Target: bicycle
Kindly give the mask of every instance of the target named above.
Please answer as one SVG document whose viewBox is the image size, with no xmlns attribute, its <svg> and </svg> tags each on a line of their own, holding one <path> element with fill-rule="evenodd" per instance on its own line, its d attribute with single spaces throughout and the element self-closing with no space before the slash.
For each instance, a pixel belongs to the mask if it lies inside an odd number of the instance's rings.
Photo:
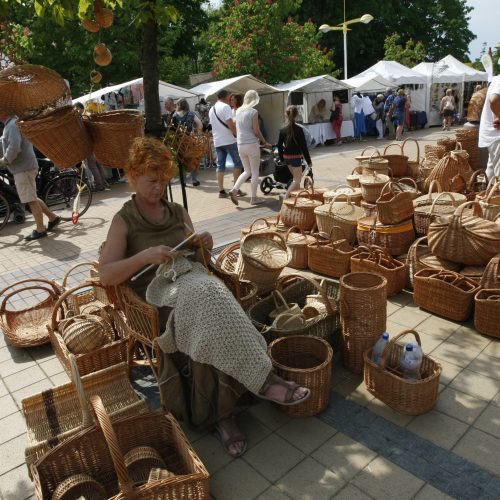
<svg viewBox="0 0 500 500">
<path fill-rule="evenodd" d="M 92 194 L 90 185 L 84 177 L 83 167 L 77 166 L 59 171 L 50 160 L 43 158 L 37 158 L 39 168 L 36 181 L 37 194 L 46 204 L 49 208 L 65 221 L 72 221 L 75 225 L 78 220 L 88 209 L 92 201 Z M 20 223 L 24 222 L 24 217 L 21 217 L 22 205 L 19 199 L 12 175 L 7 169 L 0 169 L 0 231 L 10 219 L 11 213 L 15 213 L 15 222 Z"/>
</svg>

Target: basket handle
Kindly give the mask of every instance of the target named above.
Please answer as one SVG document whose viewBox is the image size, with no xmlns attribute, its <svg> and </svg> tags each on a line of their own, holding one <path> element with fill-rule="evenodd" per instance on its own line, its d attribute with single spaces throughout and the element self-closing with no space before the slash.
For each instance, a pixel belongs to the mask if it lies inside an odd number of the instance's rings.
<svg viewBox="0 0 500 500">
<path fill-rule="evenodd" d="M 283 305 L 288 309 L 290 309 L 289 305 L 284 297 L 280 291 L 276 289 L 277 290 L 273 290 L 272 295 L 276 308 L 282 307 L 280 306 L 282 305 Z M 280 301 L 281 299 L 282 304 L 280 305 L 278 302 L 277 298 L 279 298 Z"/>
<path fill-rule="evenodd" d="M 370 155 L 370 162 L 375 154 L 379 157 L 381 157 L 380 152 L 379 153 L 378 149 L 374 149 L 376 150 Z"/>
<path fill-rule="evenodd" d="M 428 191 L 429 195 L 429 199 L 432 200 L 432 196 L 431 195 L 433 191 L 434 186 L 438 187 L 437 188 L 437 192 L 440 193 L 442 192 L 442 188 L 438 180 L 434 179 L 430 182 Z"/>
<path fill-rule="evenodd" d="M 495 182 L 495 183 L 490 189 L 488 195 L 485 200 L 485 202 L 489 204 L 489 202 L 494 193 L 500 188 L 500 180 L 499 180 Z"/>
<path fill-rule="evenodd" d="M 401 145 L 397 143 L 392 143 L 387 146 L 386 146 L 384 150 L 383 155 L 386 155 L 387 150 L 392 147 L 395 146 L 399 148 L 400 150 L 400 155 L 403 156 L 403 149 Z"/>
<path fill-rule="evenodd" d="M 334 191 L 336 192 L 340 189 L 348 188 L 349 189 L 355 193 L 355 189 L 353 187 L 346 184 L 341 184 L 335 188 Z M 341 194 L 347 194 L 345 193 L 338 193 Z"/>
<path fill-rule="evenodd" d="M 390 350 L 397 340 L 404 336 L 408 334 L 413 334 L 416 340 L 421 348 L 421 342 L 420 337 L 417 331 L 410 329 L 401 332 L 389 340 L 384 349 L 381 355 L 380 362 L 380 366 L 382 370 L 386 368 L 388 354 L 389 354 Z"/>
<path fill-rule="evenodd" d="M 484 175 L 486 180 L 486 183 L 488 183 L 488 180 L 485 169 L 479 169 L 474 171 L 467 184 L 467 190 L 470 192 L 474 192 L 473 189 L 473 185 L 479 175 Z"/>
<path fill-rule="evenodd" d="M 442 192 L 438 194 L 438 195 L 434 200 L 432 204 L 429 213 L 430 216 L 432 214 L 437 201 L 441 198 L 447 196 L 451 199 L 453 207 L 457 207 L 457 201 L 451 192 Z"/>
<path fill-rule="evenodd" d="M 345 196 L 346 198 L 346 202 L 348 205 L 352 205 L 351 196 L 350 194 L 344 193 L 339 193 L 335 195 L 334 196 L 329 205 L 328 213 L 331 217 L 332 213 L 333 205 L 336 201 L 336 199 L 342 196 Z"/>
<path fill-rule="evenodd" d="M 454 212 L 454 216 L 456 216 L 461 219 L 462 218 L 464 209 L 470 206 L 474 206 L 474 213 L 480 214 L 477 216 L 481 217 L 482 215 L 482 211 L 481 207 L 479 203 L 475 201 L 469 201 L 458 206 Z"/>
<path fill-rule="evenodd" d="M 318 290 L 322 298 L 328 314 L 329 316 L 333 316 L 334 312 L 331 306 L 330 301 L 325 291 L 324 286 L 320 285 L 316 280 L 307 276 L 299 274 L 291 274 L 284 277 L 278 279 L 276 288 L 279 292 L 285 283 L 293 278 L 294 280 L 298 278 L 302 279 L 309 282 L 311 284 Z"/>
<path fill-rule="evenodd" d="M 216 265 L 221 266 L 224 260 L 227 256 L 227 255 L 240 247 L 240 242 L 236 242 L 229 245 L 220 253 L 215 261 Z"/>
<path fill-rule="evenodd" d="M 119 442 L 110 419 L 102 402 L 100 396 L 95 395 L 90 397 L 90 402 L 100 427 L 102 431 L 114 465 L 117 476 L 120 489 L 126 498 L 135 498 L 136 496 L 133 491 L 133 487 L 124 459 L 123 453 L 120 447 Z"/>
<path fill-rule="evenodd" d="M 87 396 L 86 395 L 81 377 L 79 373 L 75 356 L 71 353 L 69 353 L 69 359 L 71 371 L 71 379 L 76 390 L 82 412 L 83 419 L 82 424 L 83 427 L 87 427 L 93 424 L 93 421 L 88 404 Z"/>
<path fill-rule="evenodd" d="M 48 293 L 51 298 L 54 299 L 57 297 L 57 294 L 51 289 L 41 286 L 29 286 L 21 289 L 12 291 L 6 295 L 4 297 L 0 306 L 0 315 L 3 315 L 6 311 L 7 304 L 10 298 L 15 295 L 21 292 L 28 290 L 42 290 Z M 54 311 L 57 312 L 55 305 L 54 307 Z M 57 307 L 57 302 L 56 305 Z"/>
<path fill-rule="evenodd" d="M 263 218 L 258 218 L 254 220 L 249 227 L 249 232 L 251 232 L 253 231 L 253 227 L 256 222 L 260 221 L 264 221 L 267 227 L 268 228 L 272 227 L 271 226 L 267 219 Z"/>
<path fill-rule="evenodd" d="M 410 177 L 404 177 L 399 179 L 398 183 L 401 184 L 401 183 L 404 184 L 408 185 L 412 184 L 412 186 L 410 187 L 414 187 L 415 190 L 418 191 L 418 187 L 415 181 L 415 180 Z"/>
<path fill-rule="evenodd" d="M 332 239 L 334 238 L 333 232 L 334 234 L 334 230 L 338 229 L 341 232 L 342 238 L 339 239 L 341 240 L 346 238 L 344 229 L 340 226 L 336 225 L 333 225 L 329 233 L 328 237 L 331 242 L 338 241 L 339 241 L 338 239 L 336 240 Z"/>
<path fill-rule="evenodd" d="M 62 284 L 62 288 L 65 289 L 67 284 L 67 281 L 71 273 L 76 269 L 80 267 L 87 266 L 91 267 L 91 268 L 95 269 L 95 262 L 83 262 L 75 265 L 68 270 L 65 274 L 63 278 Z"/>
<path fill-rule="evenodd" d="M 298 201 L 299 197 L 308 198 L 306 199 L 312 200 L 311 195 L 308 191 L 304 190 L 300 190 L 294 198 L 293 206 L 295 209 L 296 205 L 297 201 Z"/>
<path fill-rule="evenodd" d="M 361 171 L 360 173 L 360 168 L 362 168 L 358 166 L 356 167 L 352 170 L 351 175 L 355 174 L 359 174 L 358 175 L 362 173 Z"/>
<path fill-rule="evenodd" d="M 30 278 L 32 279 L 27 279 L 16 282 L 6 287 L 0 291 L 0 297 L 6 293 L 10 289 L 19 285 L 26 283 L 34 283 L 38 284 L 40 283 L 50 285 L 53 290 L 54 294 L 61 295 L 61 290 L 55 281 L 41 278 Z"/>
<path fill-rule="evenodd" d="M 415 162 L 418 163 L 420 162 L 420 149 L 419 144 L 417 140 L 413 138 L 408 138 L 404 140 L 401 146 L 402 154 L 404 154 L 404 150 L 405 146 L 408 141 L 414 141 L 417 147 L 417 156 Z"/>
<path fill-rule="evenodd" d="M 293 226 L 289 228 L 285 234 L 285 241 L 288 241 L 289 236 L 293 231 L 294 230 L 298 230 L 298 231 L 301 235 L 305 237 L 304 231 L 298 226 Z"/>
<path fill-rule="evenodd" d="M 372 149 L 373 149 L 378 153 L 380 157 L 380 153 L 379 153 L 377 148 L 373 146 L 368 146 L 364 148 L 361 153 L 361 156 L 364 156 L 364 154 L 367 150 Z"/>
<path fill-rule="evenodd" d="M 311 191 L 311 195 L 314 195 L 315 191 L 314 190 L 314 180 L 308 176 L 306 176 L 304 180 L 304 189 L 307 190 L 308 190 L 310 183 Z"/>
</svg>

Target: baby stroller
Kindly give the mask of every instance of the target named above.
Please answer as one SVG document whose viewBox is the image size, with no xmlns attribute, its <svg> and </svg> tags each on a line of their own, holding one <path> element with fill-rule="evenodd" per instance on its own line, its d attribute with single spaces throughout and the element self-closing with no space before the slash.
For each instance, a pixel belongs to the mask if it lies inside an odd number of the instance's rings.
<svg viewBox="0 0 500 500">
<path fill-rule="evenodd" d="M 277 148 L 273 148 L 273 151 L 268 153 L 267 158 L 261 155 L 260 176 L 265 176 L 260 183 L 260 188 L 263 194 L 269 194 L 274 188 L 287 190 L 293 179 L 293 177 L 287 165 L 279 159 Z M 302 168 L 303 172 L 302 177 L 309 176 L 312 180 L 313 176 L 312 169 L 308 167 L 304 160 L 302 160 Z"/>
</svg>

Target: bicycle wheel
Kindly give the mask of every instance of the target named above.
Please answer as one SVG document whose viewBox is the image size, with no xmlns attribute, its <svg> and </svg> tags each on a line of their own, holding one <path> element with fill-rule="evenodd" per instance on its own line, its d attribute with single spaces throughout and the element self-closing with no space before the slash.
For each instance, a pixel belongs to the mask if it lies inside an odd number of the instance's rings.
<svg viewBox="0 0 500 500">
<path fill-rule="evenodd" d="M 74 209 L 74 204 L 78 194 L 80 195 L 79 202 L 79 216 L 83 215 L 89 207 L 92 201 L 92 193 L 88 183 L 78 175 L 74 174 L 62 174 L 49 181 L 45 189 L 42 198 L 50 209 L 63 220 L 68 221 L 72 220 L 72 216 Z"/>
<path fill-rule="evenodd" d="M 11 209 L 8 201 L 0 192 L 0 230 L 6 225 L 9 220 L 11 212 Z"/>
</svg>

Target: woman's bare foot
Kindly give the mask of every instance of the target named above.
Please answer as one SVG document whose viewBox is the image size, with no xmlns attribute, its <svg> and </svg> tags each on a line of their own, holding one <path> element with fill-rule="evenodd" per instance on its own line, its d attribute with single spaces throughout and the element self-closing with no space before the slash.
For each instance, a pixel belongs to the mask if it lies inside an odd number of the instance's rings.
<svg viewBox="0 0 500 500">
<path fill-rule="evenodd" d="M 218 421 L 215 431 L 218 438 L 230 456 L 236 458 L 242 455 L 247 450 L 247 442 L 245 436 L 238 427 L 235 421 L 234 417 L 227 417 Z"/>
</svg>

